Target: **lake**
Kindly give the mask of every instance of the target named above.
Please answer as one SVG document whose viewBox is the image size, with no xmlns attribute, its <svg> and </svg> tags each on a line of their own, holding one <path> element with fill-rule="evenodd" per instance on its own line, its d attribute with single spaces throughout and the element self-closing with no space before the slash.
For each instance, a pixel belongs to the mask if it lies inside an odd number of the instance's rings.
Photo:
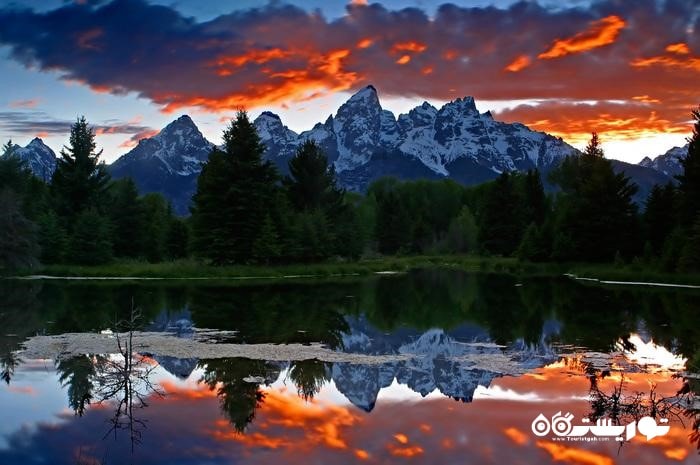
<svg viewBox="0 0 700 465">
<path fill-rule="evenodd" d="M 696 393 L 700 393 L 700 290 L 595 284 L 562 278 L 475 274 L 445 269 L 428 269 L 403 273 L 318 281 L 120 281 L 0 280 L 0 358 L 3 380 L 0 389 L 0 464 L 355 464 L 423 463 L 428 464 L 629 464 L 698 463 L 700 407 Z"/>
</svg>

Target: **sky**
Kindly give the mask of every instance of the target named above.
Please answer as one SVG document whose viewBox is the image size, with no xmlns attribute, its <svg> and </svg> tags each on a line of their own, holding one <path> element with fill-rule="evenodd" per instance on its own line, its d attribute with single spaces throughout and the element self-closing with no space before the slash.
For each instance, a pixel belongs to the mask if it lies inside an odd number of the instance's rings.
<svg viewBox="0 0 700 465">
<path fill-rule="evenodd" d="M 696 0 L 586 0 L 478 1 L 389 0 L 378 2 L 354 0 L 278 0 L 272 1 L 228 0 L 0 0 L 0 140 L 26 145 L 33 137 L 40 137 L 57 152 L 66 143 L 70 124 L 84 114 L 95 129 L 105 162 L 111 162 L 182 114 L 189 114 L 209 141 L 219 142 L 227 121 L 242 107 L 254 117 L 266 109 L 279 114 L 286 125 L 299 133 L 324 120 L 356 91 L 370 83 L 377 88 L 382 106 L 398 115 L 427 100 L 438 107 L 457 97 L 474 96 L 480 111 L 492 110 L 496 119 L 519 123 L 559 136 L 578 147 L 584 146 L 592 131 L 599 132 L 608 157 L 633 162 L 683 144 L 690 133 L 690 111 L 700 103 L 700 3 Z"/>
</svg>

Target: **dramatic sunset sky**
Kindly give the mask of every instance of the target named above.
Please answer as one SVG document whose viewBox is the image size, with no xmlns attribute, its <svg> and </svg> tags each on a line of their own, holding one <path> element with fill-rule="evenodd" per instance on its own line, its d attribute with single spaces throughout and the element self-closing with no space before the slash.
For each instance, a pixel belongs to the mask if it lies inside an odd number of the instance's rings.
<svg viewBox="0 0 700 465">
<path fill-rule="evenodd" d="M 65 143 L 71 122 L 83 113 L 94 126 L 107 163 L 181 114 L 190 114 L 208 139 L 218 143 L 225 123 L 240 106 L 248 109 L 253 117 L 265 109 L 279 113 L 287 126 L 300 132 L 325 119 L 356 90 L 370 83 L 378 89 L 382 106 L 399 114 L 427 100 L 438 107 L 451 99 L 472 94 L 480 111 L 493 110 L 497 119 L 522 122 L 534 129 L 555 134 L 580 147 L 593 129 L 601 133 L 608 156 L 633 162 L 683 144 L 689 133 L 690 109 L 700 104 L 700 2 L 696 0 L 542 0 L 534 1 L 486 0 L 444 2 L 439 0 L 390 0 L 379 2 L 332 0 L 255 1 L 251 0 L 40 0 L 0 1 L 0 137 L 24 145 L 38 134 L 56 151 Z"/>
</svg>

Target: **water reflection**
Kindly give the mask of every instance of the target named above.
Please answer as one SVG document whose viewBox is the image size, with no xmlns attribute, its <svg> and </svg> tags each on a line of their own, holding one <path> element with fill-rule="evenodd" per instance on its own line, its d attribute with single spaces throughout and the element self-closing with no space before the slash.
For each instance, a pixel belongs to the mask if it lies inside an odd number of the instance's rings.
<svg viewBox="0 0 700 465">
<path fill-rule="evenodd" d="M 33 420 L 24 428 L 26 414 L 16 407 L 9 416 L 14 427 L 7 431 L 8 448 L 0 446 L 0 463 L 91 463 L 270 463 L 274 462 L 335 463 L 395 463 L 409 458 L 427 463 L 462 463 L 466 456 L 473 463 L 543 463 L 578 460 L 582 463 L 655 463 L 685 458 L 699 446 L 700 410 L 695 394 L 700 388 L 695 377 L 674 377 L 680 366 L 644 367 L 641 352 L 651 340 L 687 361 L 688 370 L 697 372 L 700 359 L 697 292 L 656 289 L 600 288 L 559 279 L 518 279 L 507 276 L 424 271 L 398 276 L 315 283 L 239 286 L 220 284 L 0 282 L 7 304 L 0 314 L 0 362 L 7 387 L 0 390 L 0 406 L 30 405 L 28 390 L 42 386 L 44 398 L 65 397 L 48 413 L 52 419 Z M 142 320 L 130 322 L 140 330 L 172 332 L 173 337 L 194 338 L 201 327 L 225 330 L 210 342 L 263 343 L 321 343 L 333 350 L 370 355 L 411 354 L 410 359 L 370 365 L 303 360 L 275 362 L 237 358 L 203 359 L 134 352 L 126 346 L 119 355 L 91 354 L 56 360 L 43 376 L 56 384 L 26 383 L 34 361 L 20 361 L 14 352 L 28 335 L 116 329 L 114 319 L 128 318 L 132 300 L 141 308 Z M 617 444 L 567 444 L 536 438 L 529 425 L 539 413 L 551 415 L 565 409 L 581 418 L 611 418 L 619 424 L 648 415 L 672 417 L 671 434 L 627 447 L 618 457 Z M 117 434 L 108 443 L 101 440 L 106 429 Z M 133 451 L 133 444 L 141 441 L 146 445 Z M 169 444 L 155 450 L 147 444 Z"/>
</svg>

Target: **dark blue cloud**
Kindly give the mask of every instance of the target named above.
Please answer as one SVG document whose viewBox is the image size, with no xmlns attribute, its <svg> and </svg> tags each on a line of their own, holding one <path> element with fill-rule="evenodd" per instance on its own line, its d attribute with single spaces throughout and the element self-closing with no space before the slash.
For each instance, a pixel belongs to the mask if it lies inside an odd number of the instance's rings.
<svg viewBox="0 0 700 465">
<path fill-rule="evenodd" d="M 187 105 L 217 111 L 313 98 L 321 93 L 355 89 L 373 82 L 383 94 L 446 99 L 469 94 L 485 99 L 631 100 L 646 95 L 660 102 L 653 111 L 670 113 L 698 99 L 697 78 L 700 70 L 692 68 L 692 59 L 700 55 L 700 34 L 696 34 L 700 5 L 696 0 L 604 0 L 593 3 L 568 1 L 570 8 L 525 0 L 505 7 L 468 7 L 446 4 L 426 10 L 417 8 L 389 9 L 379 4 L 348 7 L 346 15 L 329 19 L 319 12 L 275 2 L 259 8 L 232 11 L 204 22 L 183 14 L 174 7 L 150 4 L 142 0 L 116 0 L 100 5 L 70 3 L 45 12 L 13 8 L 0 9 L 0 43 L 9 47 L 12 58 L 28 67 L 58 73 L 65 79 L 79 81 L 99 91 L 117 94 L 134 93 L 172 111 Z M 536 58 L 558 40 L 585 37 L 601 18 L 615 16 L 625 23 L 611 41 L 557 59 L 543 60 Z M 692 53 L 687 56 L 674 56 L 646 67 L 631 67 L 632 60 L 665 55 L 668 44 L 686 42 Z M 510 67 L 518 72 L 503 71 L 518 58 L 523 66 Z"/>
</svg>

